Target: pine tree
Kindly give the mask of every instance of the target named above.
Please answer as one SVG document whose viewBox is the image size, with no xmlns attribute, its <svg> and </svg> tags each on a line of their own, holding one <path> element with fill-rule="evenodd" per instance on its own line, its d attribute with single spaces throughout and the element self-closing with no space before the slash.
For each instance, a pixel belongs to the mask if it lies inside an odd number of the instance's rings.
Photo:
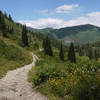
<svg viewBox="0 0 100 100">
<path fill-rule="evenodd" d="M 0 29 L 1 29 L 2 17 L 2 12 L 0 10 Z"/>
<path fill-rule="evenodd" d="M 46 51 L 45 52 L 46 48 L 46 39 L 44 37 L 43 41 L 42 46 L 44 50 L 45 53 Z"/>
<path fill-rule="evenodd" d="M 64 59 L 63 47 L 62 42 L 61 41 L 61 45 L 59 55 L 61 60 L 65 60 Z"/>
<path fill-rule="evenodd" d="M 68 58 L 71 62 L 76 63 L 76 58 L 75 54 L 74 45 L 75 44 L 71 43 L 69 49 L 68 54 Z"/>
<path fill-rule="evenodd" d="M 94 57 L 96 61 L 98 60 L 99 56 L 99 49 L 95 49 L 94 53 Z"/>
<path fill-rule="evenodd" d="M 9 15 L 8 19 L 11 21 L 13 21 L 13 20 L 10 14 Z"/>
<path fill-rule="evenodd" d="M 1 25 L 2 14 L 1 10 L 0 13 L 0 23 Z"/>
<path fill-rule="evenodd" d="M 47 37 L 46 40 L 47 45 L 45 46 L 47 46 L 46 51 L 47 49 L 47 53 L 49 56 L 53 56 L 53 51 L 52 51 L 50 39 Z"/>
<path fill-rule="evenodd" d="M 28 41 L 27 30 L 26 26 L 23 26 L 22 35 L 22 41 L 24 45 L 24 46 L 28 46 Z"/>
<path fill-rule="evenodd" d="M 53 51 L 52 50 L 51 43 L 48 37 L 45 37 L 47 38 L 43 40 L 43 45 L 44 51 L 46 55 L 53 56 Z"/>
<path fill-rule="evenodd" d="M 93 58 L 93 53 L 92 48 L 89 48 L 88 52 L 88 56 L 90 60 Z"/>
<path fill-rule="evenodd" d="M 83 56 L 83 51 L 81 47 L 79 49 L 79 56 Z"/>
<path fill-rule="evenodd" d="M 7 29 L 10 34 L 14 34 L 14 28 L 9 26 L 8 25 L 8 29 Z"/>
<path fill-rule="evenodd" d="M 100 56 L 100 52 L 99 47 L 97 50 L 98 54 L 98 59 Z"/>
<path fill-rule="evenodd" d="M 3 15 L 1 18 L 1 27 L 2 33 L 4 37 L 7 37 L 7 30 L 4 17 Z"/>
</svg>

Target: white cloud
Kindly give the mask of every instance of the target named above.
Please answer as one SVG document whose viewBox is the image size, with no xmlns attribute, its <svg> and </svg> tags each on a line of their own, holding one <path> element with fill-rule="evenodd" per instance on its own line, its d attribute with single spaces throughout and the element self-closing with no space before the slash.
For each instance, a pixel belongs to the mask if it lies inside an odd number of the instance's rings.
<svg viewBox="0 0 100 100">
<path fill-rule="evenodd" d="M 100 12 L 94 12 L 87 14 L 87 15 L 82 17 L 78 17 L 78 18 L 66 21 L 62 19 L 54 18 L 39 19 L 34 21 L 19 21 L 20 23 L 25 24 L 28 26 L 35 28 L 40 28 L 38 29 L 42 28 L 51 27 L 56 28 L 60 28 L 64 27 L 73 26 L 85 24 L 92 24 L 98 26 L 100 26 Z"/>
<path fill-rule="evenodd" d="M 41 13 L 48 13 L 49 12 L 48 9 L 44 9 L 46 10 L 40 10 Z"/>
<path fill-rule="evenodd" d="M 77 4 L 73 4 L 71 5 L 63 5 L 57 8 L 56 9 L 56 13 L 68 13 L 74 10 L 74 9 L 79 7 L 79 5 Z"/>
<path fill-rule="evenodd" d="M 25 24 L 30 27 L 42 29 L 41 28 L 51 27 L 56 28 L 61 28 L 63 26 L 64 20 L 55 18 L 49 18 L 45 19 L 41 19 L 34 21 L 19 21 L 20 23 Z"/>
<path fill-rule="evenodd" d="M 66 23 L 68 26 L 72 26 L 84 24 L 92 24 L 100 27 L 100 12 L 91 12 L 93 13 L 89 13 L 84 17 L 79 17 L 75 19 L 67 21 Z"/>
<path fill-rule="evenodd" d="M 93 13 L 89 13 L 88 16 L 91 17 L 98 17 L 96 16 L 100 17 L 100 12 L 91 12 Z"/>
</svg>

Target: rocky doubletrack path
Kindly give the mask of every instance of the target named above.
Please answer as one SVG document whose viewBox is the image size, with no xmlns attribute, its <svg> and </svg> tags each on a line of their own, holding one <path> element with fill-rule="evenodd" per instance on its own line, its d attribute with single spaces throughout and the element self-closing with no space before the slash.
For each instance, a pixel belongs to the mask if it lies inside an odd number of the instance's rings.
<svg viewBox="0 0 100 100">
<path fill-rule="evenodd" d="M 9 71 L 6 75 L 6 76 L 1 79 L 0 80 L 0 100 L 48 100 L 48 99 L 39 93 L 37 92 L 35 91 L 37 90 L 33 89 L 31 83 L 30 83 L 26 80 L 28 79 L 28 75 L 29 69 L 30 71 L 32 67 L 35 66 L 35 63 L 37 59 L 37 56 L 33 54 L 32 53 L 33 58 L 33 62 L 31 64 L 23 66 L 24 67 L 11 71 Z"/>
</svg>

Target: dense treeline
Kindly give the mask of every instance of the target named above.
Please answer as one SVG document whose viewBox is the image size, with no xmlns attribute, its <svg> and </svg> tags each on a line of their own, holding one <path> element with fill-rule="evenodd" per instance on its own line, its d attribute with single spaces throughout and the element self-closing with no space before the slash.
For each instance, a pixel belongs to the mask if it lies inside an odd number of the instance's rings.
<svg viewBox="0 0 100 100">
<path fill-rule="evenodd" d="M 2 12 L 1 10 L 0 12 L 0 30 L 2 31 L 2 35 L 5 37 L 7 37 L 7 33 L 10 33 L 8 32 L 13 33 L 13 27 L 7 26 L 6 21 L 6 19 L 13 22 L 13 20 L 10 14 L 9 15 L 8 17 L 7 14 Z"/>
<path fill-rule="evenodd" d="M 50 40 L 47 36 L 43 41 L 43 46 L 44 52 L 46 55 L 53 56 L 53 51 Z M 71 45 L 69 47 L 68 53 L 68 57 L 67 57 L 69 61 L 73 62 L 71 63 L 76 63 L 76 57 L 74 48 L 74 44 L 72 42 Z M 59 55 L 60 59 L 64 61 L 64 54 L 63 45 L 61 41 L 61 45 L 59 51 Z M 67 52 L 67 51 L 66 50 L 66 52 Z"/>
<path fill-rule="evenodd" d="M 95 59 L 97 61 L 100 57 L 100 42 L 96 42 L 94 43 L 90 43 L 82 45 L 83 44 L 79 45 L 75 45 L 75 47 L 73 43 L 71 43 L 68 47 L 67 45 L 65 50 L 63 47 L 64 46 L 61 42 L 61 44 L 59 48 L 59 56 L 61 60 L 64 60 L 64 53 L 68 53 L 68 54 L 67 58 L 70 59 L 68 60 L 74 63 L 76 63 L 76 54 L 78 54 L 80 56 L 85 56 L 89 57 L 90 60 Z M 50 39 L 48 43 L 48 37 L 44 39 L 43 42 L 43 46 L 45 54 L 49 55 L 51 55 L 45 52 L 48 52 L 51 48 L 52 54 L 53 52 L 52 45 L 51 46 Z M 50 46 L 48 45 L 50 44 Z"/>
<path fill-rule="evenodd" d="M 99 60 L 97 59 L 100 58 L 100 42 L 96 42 L 94 43 L 90 43 L 82 45 L 79 45 L 75 46 L 76 51 L 79 55 L 80 56 L 87 56 L 91 59 Z"/>
</svg>

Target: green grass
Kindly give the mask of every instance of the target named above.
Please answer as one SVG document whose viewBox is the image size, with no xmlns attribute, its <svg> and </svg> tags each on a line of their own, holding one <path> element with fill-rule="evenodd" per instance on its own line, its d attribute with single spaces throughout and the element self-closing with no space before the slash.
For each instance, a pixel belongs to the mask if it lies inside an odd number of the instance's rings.
<svg viewBox="0 0 100 100">
<path fill-rule="evenodd" d="M 9 39 L 7 39 L 0 37 L 0 78 L 2 78 L 9 70 L 13 70 L 23 66 L 32 62 L 32 58 L 29 52 L 25 50 L 25 49 L 20 47 L 12 41 Z"/>
<path fill-rule="evenodd" d="M 51 100 L 99 100 L 100 98 L 99 94 L 100 92 L 100 85 L 99 87 L 100 82 L 99 77 L 96 76 L 100 74 L 92 70 L 96 69 L 100 69 L 100 61 L 98 60 L 99 61 L 92 60 L 90 61 L 88 57 L 85 56 L 81 57 L 80 58 L 77 54 L 77 63 L 75 64 L 72 63 L 67 60 L 67 55 L 64 57 L 66 57 L 65 61 L 61 61 L 59 58 L 58 54 L 58 50 L 55 50 L 54 52 L 54 56 L 52 57 L 44 55 L 44 53 L 42 52 L 36 52 L 38 55 L 39 59 L 40 60 L 36 62 L 36 66 L 29 72 L 29 81 L 32 82 L 33 86 L 33 87 L 37 87 L 37 90 L 48 97 Z M 91 88 L 93 87 L 94 87 L 92 91 Z M 88 97 L 87 95 L 88 93 Z M 95 96 L 96 94 L 96 98 Z"/>
</svg>

